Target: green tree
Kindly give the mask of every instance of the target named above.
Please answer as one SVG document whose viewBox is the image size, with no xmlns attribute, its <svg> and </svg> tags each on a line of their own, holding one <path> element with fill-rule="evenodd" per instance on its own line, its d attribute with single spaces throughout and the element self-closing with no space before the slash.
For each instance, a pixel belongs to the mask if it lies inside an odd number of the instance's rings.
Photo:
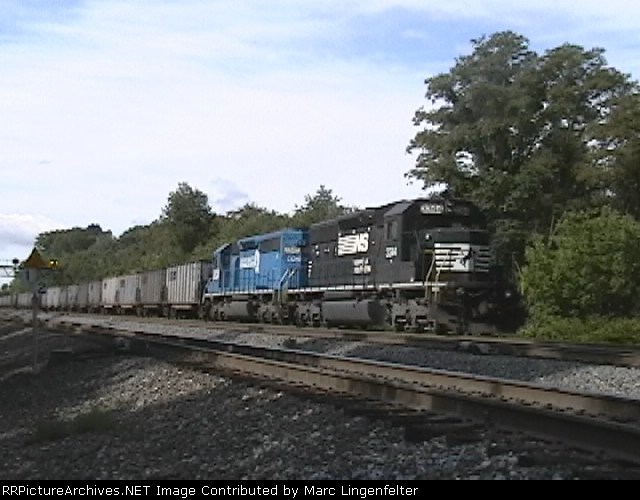
<svg viewBox="0 0 640 500">
<path fill-rule="evenodd" d="M 228 213 L 220 229 L 220 243 L 231 242 L 241 238 L 257 234 L 262 234 L 281 229 L 287 226 L 289 221 L 288 217 L 263 207 L 260 207 L 253 203 L 247 203 L 241 209 Z"/>
<path fill-rule="evenodd" d="M 596 217 L 586 211 L 576 212 L 567 212 L 558 224 L 552 236 L 547 240 L 540 238 L 526 251 L 526 263 L 521 272 L 521 288 L 534 317 L 560 316 L 585 318 L 591 316 L 628 316 L 640 313 L 640 260 L 636 257 L 640 243 L 640 223 L 628 215 L 624 215 L 605 207 Z"/>
<path fill-rule="evenodd" d="M 597 125 L 595 133 L 599 145 L 597 156 L 598 164 L 604 168 L 608 175 L 610 191 L 613 206 L 617 209 L 631 215 L 640 221 L 640 94 L 634 93 L 622 97 L 612 109 L 607 120 L 600 121 Z"/>
<path fill-rule="evenodd" d="M 300 227 L 309 227 L 311 224 L 336 217 L 342 215 L 349 210 L 340 204 L 341 199 L 333 194 L 332 189 L 328 189 L 323 185 L 320 186 L 314 195 L 305 194 L 305 201 L 303 205 L 295 209 L 292 221 L 293 225 Z"/>
<path fill-rule="evenodd" d="M 168 223 L 174 237 L 174 241 L 185 254 L 190 254 L 196 246 L 206 240 L 214 228 L 215 218 L 208 203 L 208 198 L 206 194 L 196 189 L 191 188 L 187 183 L 179 183 L 177 190 L 169 194 L 167 205 L 163 209 L 161 218 Z"/>
<path fill-rule="evenodd" d="M 605 121 L 616 100 L 632 91 L 635 87 L 626 76 L 606 65 L 602 49 L 588 50 L 569 44 L 547 51 L 542 57 L 529 49 L 529 40 L 512 32 L 502 32 L 472 41 L 474 49 L 471 55 L 458 58 L 455 65 L 448 73 L 440 74 L 426 80 L 431 107 L 418 109 L 413 123 L 421 129 L 408 145 L 408 151 L 417 153 L 416 166 L 406 175 L 422 180 L 427 188 L 444 182 L 454 195 L 471 199 L 483 208 L 497 233 L 501 253 L 516 253 L 521 260 L 529 234 L 545 234 L 565 210 L 600 206 L 607 198 L 607 174 L 594 159 L 593 125 Z"/>
<path fill-rule="evenodd" d="M 61 254 L 67 254 L 88 249 L 100 238 L 106 236 L 111 237 L 111 231 L 103 232 L 100 226 L 96 224 L 92 224 L 85 228 L 76 227 L 66 230 L 57 230 L 41 233 L 36 237 L 35 246 L 47 255 L 53 256 L 57 256 Z"/>
<path fill-rule="evenodd" d="M 47 272 L 43 278 L 44 283 L 49 286 L 70 284 L 102 278 L 103 272 L 107 272 L 111 266 L 111 260 L 115 243 L 115 239 L 110 231 L 103 231 L 99 225 L 92 224 L 85 228 L 76 227 L 66 230 L 58 230 L 41 233 L 36 238 L 35 245 L 46 258 L 54 258 L 58 260 L 61 268 L 53 272 Z M 96 248 L 105 249 L 97 253 Z"/>
</svg>

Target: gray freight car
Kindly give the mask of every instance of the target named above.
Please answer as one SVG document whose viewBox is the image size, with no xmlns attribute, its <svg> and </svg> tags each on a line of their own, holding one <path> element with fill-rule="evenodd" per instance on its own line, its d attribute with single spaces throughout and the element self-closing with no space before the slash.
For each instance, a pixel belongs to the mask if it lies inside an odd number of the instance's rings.
<svg viewBox="0 0 640 500">
<path fill-rule="evenodd" d="M 139 292 L 140 274 L 130 274 L 132 275 L 121 276 L 119 277 L 117 294 L 120 311 L 122 313 L 130 313 L 134 311 L 139 303 Z"/>
<path fill-rule="evenodd" d="M 138 314 L 146 316 L 151 313 L 160 314 L 167 302 L 166 269 L 143 272 L 139 275 L 140 279 L 140 286 Z"/>
<path fill-rule="evenodd" d="M 83 283 L 78 286 L 76 306 L 76 309 L 81 312 L 88 312 L 88 291 L 89 283 Z"/>
<path fill-rule="evenodd" d="M 7 294 L 5 295 L 0 295 L 0 307 L 5 308 L 10 308 L 13 304 L 12 300 L 12 296 L 11 294 Z"/>
<path fill-rule="evenodd" d="M 170 316 L 185 315 L 199 315 L 201 299 L 205 283 L 209 277 L 212 269 L 212 264 L 208 261 L 198 261 L 195 262 L 167 268 L 166 273 L 167 301 L 166 314 Z"/>
<path fill-rule="evenodd" d="M 68 286 L 61 286 L 60 288 L 59 299 L 59 309 L 65 312 L 68 308 Z"/>
<path fill-rule="evenodd" d="M 67 292 L 66 309 L 69 311 L 74 311 L 78 310 L 79 294 L 79 285 L 69 285 L 67 288 Z"/>
<path fill-rule="evenodd" d="M 104 312 L 118 314 L 134 312 L 138 302 L 139 274 L 128 275 L 106 278 L 102 282 L 102 296 L 101 305 Z"/>
<path fill-rule="evenodd" d="M 60 301 L 61 287 L 51 287 L 46 290 L 47 299 L 46 297 L 47 310 L 51 311 L 60 310 Z"/>
<path fill-rule="evenodd" d="M 101 308 L 103 283 L 101 280 L 88 283 L 87 290 L 87 312 L 99 312 Z"/>
<path fill-rule="evenodd" d="M 33 293 L 29 292 L 26 292 L 18 294 L 17 304 L 19 309 L 27 309 L 32 307 L 32 299 Z"/>
<path fill-rule="evenodd" d="M 119 301 L 118 286 L 121 278 L 117 277 L 111 277 L 103 279 L 102 282 L 101 307 L 104 313 L 117 312 Z"/>
</svg>

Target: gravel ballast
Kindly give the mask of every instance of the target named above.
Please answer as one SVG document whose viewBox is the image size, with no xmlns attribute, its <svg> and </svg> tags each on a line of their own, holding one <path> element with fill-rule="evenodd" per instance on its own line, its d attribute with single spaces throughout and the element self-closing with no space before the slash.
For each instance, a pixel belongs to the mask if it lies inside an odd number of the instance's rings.
<svg viewBox="0 0 640 500">
<path fill-rule="evenodd" d="M 533 452 L 527 451 L 526 437 L 491 431 L 477 442 L 452 445 L 445 436 L 418 443 L 405 441 L 403 428 L 385 421 L 353 416 L 339 406 L 310 400 L 279 390 L 168 364 L 163 361 L 141 357 L 102 355 L 98 352 L 60 358 L 34 375 L 18 366 L 28 367 L 31 335 L 27 332 L 16 336 L 1 335 L 0 396 L 2 415 L 0 422 L 0 477 L 11 479 L 313 479 L 530 479 L 623 478 L 625 471 L 603 463 L 593 463 L 589 457 L 567 459 L 567 455 L 541 460 L 537 458 L 539 443 L 532 439 Z M 43 334 L 40 343 L 42 360 L 52 349 L 71 348 L 80 352 L 88 346 L 79 341 Z"/>
<path fill-rule="evenodd" d="M 290 347 L 307 351 L 398 363 L 521 381 L 577 391 L 602 393 L 640 399 L 640 369 L 590 364 L 568 361 L 449 351 L 392 345 L 371 344 L 365 342 L 330 339 L 302 338 L 264 333 L 231 332 L 191 326 L 183 330 L 193 335 L 232 342 L 267 347 Z M 170 334 L 176 325 L 156 323 L 140 323 L 133 320 L 123 321 L 117 319 L 117 327 L 134 330 L 143 328 L 147 331 L 163 334 Z M 73 316 L 73 321 L 101 322 L 105 325 L 115 326 L 115 320 L 107 319 L 100 320 Z"/>
</svg>

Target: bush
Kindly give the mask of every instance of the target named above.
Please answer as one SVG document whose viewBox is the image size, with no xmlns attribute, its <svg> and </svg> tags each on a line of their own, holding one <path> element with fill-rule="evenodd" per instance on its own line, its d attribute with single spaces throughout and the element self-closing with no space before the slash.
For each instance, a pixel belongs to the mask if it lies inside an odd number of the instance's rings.
<svg viewBox="0 0 640 500">
<path fill-rule="evenodd" d="M 520 330 L 519 334 L 529 338 L 543 340 L 595 343 L 630 344 L 640 345 L 640 318 L 621 318 L 591 317 L 583 319 L 577 318 L 565 318 L 550 316 L 536 318 Z"/>
<path fill-rule="evenodd" d="M 535 323 L 539 326 L 542 319 L 555 316 L 565 317 L 590 318 L 594 316 L 613 317 L 630 317 L 640 313 L 640 224 L 632 218 L 608 209 L 604 209 L 595 215 L 584 212 L 566 214 L 559 223 L 554 234 L 547 240 L 538 239 L 526 252 L 526 263 L 521 272 L 521 288 Z"/>
</svg>

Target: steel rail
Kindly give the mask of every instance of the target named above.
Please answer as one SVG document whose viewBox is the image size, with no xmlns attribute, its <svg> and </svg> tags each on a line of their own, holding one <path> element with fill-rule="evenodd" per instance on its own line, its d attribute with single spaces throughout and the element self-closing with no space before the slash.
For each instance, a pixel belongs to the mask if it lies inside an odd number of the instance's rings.
<svg viewBox="0 0 640 500">
<path fill-rule="evenodd" d="M 640 400 L 632 400 L 611 396 L 564 391 L 506 380 L 386 363 L 278 349 L 273 349 L 209 340 L 201 336 L 157 334 L 144 331 L 121 330 L 116 327 L 61 322 L 59 326 L 67 331 L 122 338 L 129 344 L 155 349 L 177 349 L 187 352 L 191 363 L 223 370 L 241 372 L 253 377 L 281 380 L 287 383 L 307 386 L 315 389 L 368 398 L 417 410 L 427 410 L 460 414 L 538 435 L 605 452 L 616 458 L 640 463 L 640 427 L 638 423 Z"/>
<path fill-rule="evenodd" d="M 480 396 L 495 398 L 523 405 L 545 407 L 608 418 L 614 420 L 640 423 L 640 400 L 611 395 L 566 390 L 519 381 L 394 363 L 307 352 L 301 350 L 268 348 L 211 339 L 199 333 L 184 331 L 173 334 L 162 334 L 136 329 L 131 330 L 113 325 L 107 326 L 58 320 L 57 324 L 101 334 L 139 337 L 148 341 L 160 341 L 168 344 L 177 343 L 227 352 L 232 352 L 286 362 L 361 374 L 374 377 Z"/>
<path fill-rule="evenodd" d="M 260 323 L 211 322 L 183 320 L 173 320 L 162 318 L 122 317 L 124 321 L 131 320 L 135 322 L 173 324 L 184 326 L 194 326 L 218 331 L 222 329 L 230 333 L 262 333 L 295 337 L 343 340 L 453 351 L 461 351 L 487 355 L 501 355 L 547 359 L 640 368 L 640 347 L 629 345 L 599 344 L 573 344 L 565 342 L 540 341 L 518 338 L 500 337 L 456 336 L 442 336 L 426 333 L 418 334 L 371 330 L 347 330 Z M 69 315 L 67 320 L 72 321 L 74 317 L 92 318 L 92 316 L 79 316 Z M 104 320 L 104 316 L 93 316 L 93 318 Z"/>
<path fill-rule="evenodd" d="M 238 373 L 254 378 L 281 381 L 289 385 L 304 386 L 319 391 L 379 401 L 386 404 L 418 411 L 435 411 L 441 413 L 461 415 L 495 425 L 524 432 L 541 438 L 552 439 L 604 453 L 613 458 L 640 464 L 640 428 L 597 418 L 573 413 L 565 413 L 545 408 L 517 404 L 501 400 L 425 386 L 398 380 L 382 379 L 354 371 L 340 371 L 324 366 L 312 366 L 252 356 L 191 345 L 162 338 L 156 340 L 155 347 L 188 350 L 187 357 L 181 360 L 191 365 Z"/>
</svg>

